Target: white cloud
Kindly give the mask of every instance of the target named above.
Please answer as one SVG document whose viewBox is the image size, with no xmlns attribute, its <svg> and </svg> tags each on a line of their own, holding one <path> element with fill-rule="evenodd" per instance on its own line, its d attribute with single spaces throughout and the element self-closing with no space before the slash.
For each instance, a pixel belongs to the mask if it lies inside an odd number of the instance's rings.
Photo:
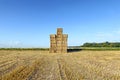
<svg viewBox="0 0 120 80">
<path fill-rule="evenodd" d="M 99 32 L 95 34 L 97 35 L 95 36 L 103 38 L 105 37 L 109 37 L 113 36 L 113 33 L 107 33 L 103 32 Z"/>
<path fill-rule="evenodd" d="M 6 42 L 0 42 L 0 47 L 4 47 L 8 48 L 11 47 L 9 48 L 13 47 L 17 47 L 15 48 L 19 47 L 23 47 L 23 45 L 21 41 L 10 41 Z"/>
<path fill-rule="evenodd" d="M 104 41 L 120 41 L 120 35 L 119 37 L 120 33 L 120 30 L 115 30 L 117 31 L 107 32 L 109 31 L 103 32 L 99 32 L 95 34 L 97 35 L 95 35 L 97 39 Z"/>
</svg>

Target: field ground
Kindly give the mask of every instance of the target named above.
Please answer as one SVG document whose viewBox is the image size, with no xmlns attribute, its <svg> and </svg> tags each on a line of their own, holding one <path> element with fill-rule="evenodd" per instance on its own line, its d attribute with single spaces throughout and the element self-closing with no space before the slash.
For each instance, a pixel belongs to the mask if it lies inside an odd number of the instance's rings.
<svg viewBox="0 0 120 80">
<path fill-rule="evenodd" d="M 5 50 L 0 50 L 0 80 L 120 80 L 120 51 L 84 51 L 76 52 L 65 54 L 55 54 L 50 53 L 50 55 L 48 51 L 34 51 L 30 50 L 22 51 L 17 51 L 11 50 L 13 51 Z"/>
</svg>

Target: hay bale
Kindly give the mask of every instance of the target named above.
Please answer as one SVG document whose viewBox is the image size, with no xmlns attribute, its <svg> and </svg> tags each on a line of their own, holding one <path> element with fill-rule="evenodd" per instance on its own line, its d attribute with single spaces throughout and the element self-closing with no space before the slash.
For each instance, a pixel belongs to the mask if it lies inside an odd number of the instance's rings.
<svg viewBox="0 0 120 80">
<path fill-rule="evenodd" d="M 63 34 L 63 29 L 61 28 L 57 28 L 57 35 L 55 34 L 51 34 L 50 37 L 50 52 L 53 53 L 67 53 L 67 41 L 68 35 L 67 34 Z"/>
</svg>

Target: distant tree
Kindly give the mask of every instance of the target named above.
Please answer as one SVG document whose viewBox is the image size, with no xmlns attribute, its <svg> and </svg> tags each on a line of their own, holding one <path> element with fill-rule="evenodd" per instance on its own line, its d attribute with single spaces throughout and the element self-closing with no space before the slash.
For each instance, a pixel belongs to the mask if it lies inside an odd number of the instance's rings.
<svg viewBox="0 0 120 80">
<path fill-rule="evenodd" d="M 120 47 L 120 42 L 116 42 L 114 43 L 106 41 L 107 42 L 99 43 L 85 43 L 81 46 L 84 47 Z"/>
</svg>

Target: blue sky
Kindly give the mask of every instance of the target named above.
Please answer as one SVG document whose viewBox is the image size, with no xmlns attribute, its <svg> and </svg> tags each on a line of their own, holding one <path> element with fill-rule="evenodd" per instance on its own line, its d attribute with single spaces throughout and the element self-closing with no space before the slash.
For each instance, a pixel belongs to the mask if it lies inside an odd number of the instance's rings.
<svg viewBox="0 0 120 80">
<path fill-rule="evenodd" d="M 61 27 L 64 29 L 64 33 L 69 35 L 68 36 L 68 45 L 70 46 L 75 45 L 77 46 L 82 44 L 86 42 L 106 42 L 104 41 L 116 42 L 120 41 L 120 0 L 0 0 L 0 47 L 49 47 L 49 35 L 51 34 L 55 34 L 56 32 L 56 28 Z"/>
</svg>

